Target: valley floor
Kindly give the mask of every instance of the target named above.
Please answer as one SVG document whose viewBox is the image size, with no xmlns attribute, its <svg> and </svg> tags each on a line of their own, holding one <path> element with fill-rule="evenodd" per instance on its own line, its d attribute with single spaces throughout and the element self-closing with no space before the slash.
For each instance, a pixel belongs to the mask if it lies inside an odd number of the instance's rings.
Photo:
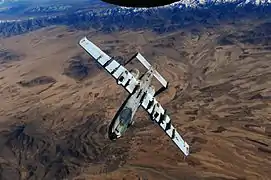
<svg viewBox="0 0 271 180">
<path fill-rule="evenodd" d="M 73 31 L 65 27 L 53 26 L 26 34 L 0 40 L 0 118 L 1 127 L 0 140 L 0 179 L 60 179 L 71 178 L 79 180 L 120 179 L 176 180 L 187 179 L 246 179 L 250 180 L 261 179 L 269 179 L 271 163 L 271 103 L 271 68 L 270 61 L 271 55 L 270 26 L 269 22 L 256 22 L 252 24 L 235 25 L 222 23 L 218 28 L 193 27 L 193 31 L 187 28 L 168 34 L 158 35 L 149 31 L 126 31 L 104 34 L 94 31 Z M 118 57 L 122 63 L 139 50 L 152 64 L 157 64 L 159 71 L 170 83 L 169 89 L 157 98 L 168 111 L 175 126 L 191 146 L 191 155 L 185 159 L 175 146 L 157 125 L 153 124 L 142 109 L 137 113 L 135 124 L 120 141 L 110 142 L 106 136 L 107 126 L 116 111 L 128 94 L 81 49 L 77 43 L 85 35 L 111 56 Z M 138 62 L 134 62 L 127 67 L 138 67 L 143 73 L 144 69 Z"/>
</svg>

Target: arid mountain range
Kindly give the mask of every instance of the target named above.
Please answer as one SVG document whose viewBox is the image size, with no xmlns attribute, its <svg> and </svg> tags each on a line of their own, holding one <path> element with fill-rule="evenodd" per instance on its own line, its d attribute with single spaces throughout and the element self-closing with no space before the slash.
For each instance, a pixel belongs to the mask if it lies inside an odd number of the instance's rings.
<svg viewBox="0 0 271 180">
<path fill-rule="evenodd" d="M 83 12 L 65 17 L 61 16 L 52 19 L 19 21 L 0 24 L 2 36 L 0 40 L 0 173 L 0 180 L 57 180 L 61 179 L 86 180 L 195 180 L 269 180 L 271 176 L 270 170 L 271 164 L 271 67 L 270 63 L 271 53 L 271 23 L 269 7 L 256 7 L 228 8 L 218 7 L 207 10 L 195 10 L 165 9 L 127 13 L 129 9 L 124 10 L 125 14 L 108 10 L 109 15 L 102 15 L 97 12 L 89 13 Z M 108 125 L 117 110 L 127 96 L 127 92 L 123 89 L 79 47 L 78 42 L 85 35 L 106 52 L 123 63 L 138 51 L 153 64 L 157 64 L 158 70 L 170 83 L 169 89 L 158 97 L 159 101 L 168 112 L 174 125 L 191 147 L 191 155 L 184 159 L 183 155 L 157 125 L 151 121 L 146 113 L 141 109 L 137 112 L 135 124 L 127 132 L 124 137 L 115 142 L 108 141 L 107 132 Z M 135 60 L 127 68 L 138 68 L 142 73 L 146 70 Z"/>
<path fill-rule="evenodd" d="M 62 6 L 61 10 L 54 13 L 50 11 L 46 12 L 39 12 L 34 13 L 34 10 L 25 10 L 20 14 L 16 13 L 14 16 L 18 18 L 3 20 L 0 24 L 0 36 L 5 37 L 16 35 L 28 32 L 52 25 L 65 25 L 77 29 L 85 30 L 93 28 L 102 32 L 107 33 L 124 30 L 142 30 L 147 29 L 159 33 L 163 33 L 172 32 L 179 29 L 200 24 L 211 28 L 215 28 L 215 25 L 222 22 L 233 23 L 241 23 L 245 20 L 270 17 L 271 13 L 271 6 L 257 6 L 250 4 L 245 4 L 241 6 L 240 3 L 235 2 L 231 3 L 215 4 L 211 4 L 196 8 L 189 7 L 171 6 L 163 8 L 140 9 L 112 7 L 106 4 L 101 5 L 97 1 L 97 4 L 84 6 L 84 3 L 79 3 L 74 6 L 65 5 L 73 8 L 71 10 L 67 10 Z M 2 15 L 4 19 L 6 15 Z M 46 6 L 47 9 L 51 7 Z"/>
</svg>

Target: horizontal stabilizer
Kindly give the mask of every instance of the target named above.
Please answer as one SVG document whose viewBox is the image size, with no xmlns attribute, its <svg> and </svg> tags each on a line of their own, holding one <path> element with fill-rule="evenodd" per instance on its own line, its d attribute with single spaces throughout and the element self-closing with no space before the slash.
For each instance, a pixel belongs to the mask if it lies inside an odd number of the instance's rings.
<svg viewBox="0 0 271 180">
<path fill-rule="evenodd" d="M 152 68 L 151 67 L 151 66 L 147 60 L 139 53 L 138 52 L 136 58 L 148 69 Z"/>
<path fill-rule="evenodd" d="M 164 87 L 166 88 L 168 83 L 167 82 L 161 75 L 158 71 L 154 70 L 153 74 L 154 76 L 163 86 Z M 136 58 L 148 69 L 150 69 L 152 67 L 150 63 L 139 53 L 138 52 Z"/>
</svg>

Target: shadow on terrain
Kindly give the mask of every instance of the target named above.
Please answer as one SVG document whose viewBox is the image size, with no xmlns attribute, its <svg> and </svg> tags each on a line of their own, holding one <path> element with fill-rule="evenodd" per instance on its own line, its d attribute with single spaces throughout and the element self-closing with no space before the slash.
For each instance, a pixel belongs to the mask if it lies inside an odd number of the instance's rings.
<svg viewBox="0 0 271 180">
<path fill-rule="evenodd" d="M 125 160 L 127 148 L 119 147 L 117 144 L 111 143 L 104 137 L 107 129 L 106 125 L 101 125 L 101 118 L 96 116 L 90 116 L 84 124 L 78 126 L 70 130 L 64 131 L 57 135 L 48 129 L 44 128 L 41 123 L 37 121 L 33 121 L 29 123 L 25 123 L 18 125 L 14 125 L 8 130 L 2 131 L 0 134 L 0 173 L 0 179 L 6 180 L 9 179 L 63 179 L 77 175 L 82 167 L 87 166 L 101 166 L 99 171 L 94 173 L 102 173 L 116 170 Z"/>
</svg>

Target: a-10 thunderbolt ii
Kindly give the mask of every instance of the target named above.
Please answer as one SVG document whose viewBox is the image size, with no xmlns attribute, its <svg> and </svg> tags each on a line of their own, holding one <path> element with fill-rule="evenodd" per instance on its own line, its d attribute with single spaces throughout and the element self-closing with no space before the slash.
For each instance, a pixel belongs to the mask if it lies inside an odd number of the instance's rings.
<svg viewBox="0 0 271 180">
<path fill-rule="evenodd" d="M 109 126 L 108 132 L 108 136 L 110 140 L 115 140 L 121 137 L 124 133 L 134 122 L 133 118 L 137 110 L 140 106 L 147 111 L 150 116 L 151 120 L 156 122 L 171 139 L 184 154 L 185 156 L 189 156 L 189 146 L 183 139 L 177 131 L 172 125 L 172 122 L 165 110 L 156 99 L 155 97 L 163 91 L 168 87 L 168 83 L 158 72 L 154 67 L 150 65 L 146 59 L 139 53 L 137 53 L 129 60 L 123 66 L 115 60 L 104 52 L 98 47 L 90 41 L 85 37 L 79 41 L 79 45 L 93 58 L 109 73 L 114 77 L 118 85 L 123 86 L 129 93 L 129 95 L 117 112 L 115 116 L 112 120 Z M 135 69 L 128 71 L 125 67 L 125 65 L 135 58 L 137 59 L 146 67 L 147 71 L 140 76 L 139 70 Z M 154 77 L 163 85 L 159 90 L 155 92 L 154 86 L 150 85 L 153 77 Z"/>
</svg>

